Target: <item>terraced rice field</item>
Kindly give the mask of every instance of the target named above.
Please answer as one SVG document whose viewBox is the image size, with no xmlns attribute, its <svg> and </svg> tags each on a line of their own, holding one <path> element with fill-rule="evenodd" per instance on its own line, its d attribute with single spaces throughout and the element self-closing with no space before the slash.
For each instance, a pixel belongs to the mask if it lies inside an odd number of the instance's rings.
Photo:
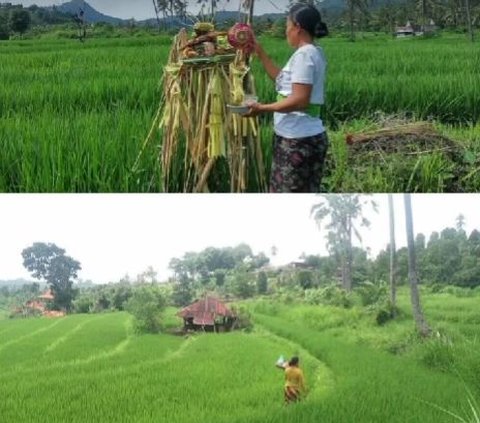
<svg viewBox="0 0 480 423">
<path fill-rule="evenodd" d="M 113 422 L 124 421 L 147 422 L 161 421 L 178 422 L 319 422 L 451 422 L 453 418 L 437 406 L 468 416 L 468 405 L 464 383 L 456 375 L 429 368 L 408 356 L 397 356 L 373 347 L 371 341 L 361 343 L 350 334 L 367 333 L 364 319 L 358 314 L 354 321 L 338 317 L 333 307 L 280 306 L 276 307 L 253 306 L 256 327 L 251 333 L 201 334 L 185 338 L 171 335 L 133 335 L 131 328 L 131 317 L 125 313 L 90 315 L 75 315 L 59 319 L 1 320 L 0 326 L 0 413 L 3 422 L 79 422 L 92 421 Z M 282 394 L 283 374 L 273 366 L 280 354 L 287 356 L 299 355 L 305 372 L 309 393 L 302 403 L 284 407 Z M 394 326 L 385 332 L 399 334 Z M 406 328 L 410 319 L 397 324 Z M 322 329 L 321 321 L 331 321 Z"/>
</svg>

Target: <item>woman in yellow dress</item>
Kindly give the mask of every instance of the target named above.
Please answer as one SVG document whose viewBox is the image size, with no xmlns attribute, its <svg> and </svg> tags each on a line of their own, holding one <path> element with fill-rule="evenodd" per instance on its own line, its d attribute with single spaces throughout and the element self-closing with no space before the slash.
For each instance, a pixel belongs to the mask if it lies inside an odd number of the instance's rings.
<svg viewBox="0 0 480 423">
<path fill-rule="evenodd" d="M 277 367 L 284 369 L 285 375 L 284 395 L 285 403 L 288 404 L 294 402 L 300 401 L 302 395 L 306 393 L 305 380 L 303 372 L 299 366 L 299 358 L 295 356 L 290 359 L 290 362 L 282 363 L 277 363 Z"/>
</svg>

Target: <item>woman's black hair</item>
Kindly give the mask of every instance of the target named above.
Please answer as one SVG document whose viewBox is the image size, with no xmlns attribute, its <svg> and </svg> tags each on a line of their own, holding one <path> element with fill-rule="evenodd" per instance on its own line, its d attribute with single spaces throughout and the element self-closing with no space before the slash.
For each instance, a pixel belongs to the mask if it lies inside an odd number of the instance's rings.
<svg viewBox="0 0 480 423">
<path fill-rule="evenodd" d="M 313 37 L 321 38 L 328 35 L 328 30 L 326 24 L 322 21 L 320 13 L 316 7 L 312 5 L 303 3 L 296 3 L 290 8 L 289 12 L 289 16 L 293 23 L 297 24 L 303 29 L 309 33 Z"/>
<path fill-rule="evenodd" d="M 294 356 L 290 359 L 289 364 L 291 366 L 293 366 L 298 365 L 299 359 L 297 356 Z"/>
</svg>

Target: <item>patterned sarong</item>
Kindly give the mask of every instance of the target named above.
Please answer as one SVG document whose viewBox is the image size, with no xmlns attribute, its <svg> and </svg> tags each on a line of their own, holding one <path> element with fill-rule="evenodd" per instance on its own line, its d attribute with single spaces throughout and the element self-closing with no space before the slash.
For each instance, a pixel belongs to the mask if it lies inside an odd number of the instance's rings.
<svg viewBox="0 0 480 423">
<path fill-rule="evenodd" d="M 287 404 L 292 402 L 296 402 L 300 400 L 300 393 L 298 389 L 292 386 L 285 386 L 284 391 L 284 395 L 285 403 Z"/>
<path fill-rule="evenodd" d="M 270 180 L 270 192 L 275 193 L 292 193 L 319 192 L 325 158 L 328 147 L 328 138 L 325 132 L 316 136 L 296 139 L 288 139 L 275 135 L 271 175 Z"/>
</svg>

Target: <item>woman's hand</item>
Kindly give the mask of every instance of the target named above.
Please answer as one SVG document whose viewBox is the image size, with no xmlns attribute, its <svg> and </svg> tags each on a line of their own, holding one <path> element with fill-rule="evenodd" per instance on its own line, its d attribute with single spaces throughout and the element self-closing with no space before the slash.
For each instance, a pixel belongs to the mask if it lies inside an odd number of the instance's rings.
<svg viewBox="0 0 480 423">
<path fill-rule="evenodd" d="M 249 107 L 249 111 L 245 114 L 241 116 L 247 118 L 251 117 L 255 117 L 259 115 L 265 111 L 263 109 L 264 105 L 257 102 L 247 102 L 245 105 Z"/>
</svg>

